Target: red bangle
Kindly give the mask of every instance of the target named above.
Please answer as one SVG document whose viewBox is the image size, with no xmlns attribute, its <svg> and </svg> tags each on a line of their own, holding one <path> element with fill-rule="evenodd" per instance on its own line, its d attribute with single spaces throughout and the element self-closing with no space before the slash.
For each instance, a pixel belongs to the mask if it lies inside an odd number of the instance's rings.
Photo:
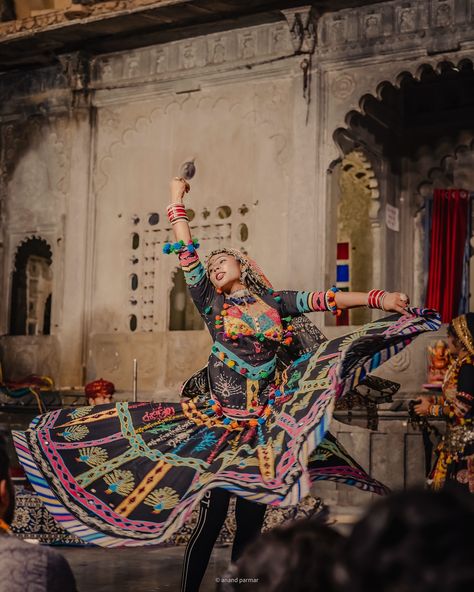
<svg viewBox="0 0 474 592">
<path fill-rule="evenodd" d="M 185 206 L 182 204 L 170 204 L 167 208 L 167 213 L 168 219 L 172 225 L 180 220 L 184 220 L 188 221 L 188 218 Z"/>
<path fill-rule="evenodd" d="M 382 303 L 383 303 L 383 299 L 387 292 L 383 290 L 379 290 L 373 289 L 368 294 L 368 302 L 367 307 L 373 309 L 379 309 L 383 310 Z"/>
</svg>

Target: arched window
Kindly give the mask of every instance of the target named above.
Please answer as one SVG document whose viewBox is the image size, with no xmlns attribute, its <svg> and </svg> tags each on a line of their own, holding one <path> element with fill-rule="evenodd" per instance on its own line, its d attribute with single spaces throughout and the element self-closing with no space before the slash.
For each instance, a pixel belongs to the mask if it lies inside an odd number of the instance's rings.
<svg viewBox="0 0 474 592">
<path fill-rule="evenodd" d="M 336 285 L 341 290 L 368 292 L 373 286 L 374 237 L 372 230 L 371 210 L 374 191 L 378 191 L 377 184 L 370 162 L 360 151 L 356 150 L 346 155 L 335 171 L 335 179 L 338 185 L 337 214 L 337 231 L 336 240 L 337 246 Z M 338 317 L 338 324 L 353 325 L 360 325 L 369 322 L 372 314 L 366 307 L 343 312 L 343 316 Z"/>
<path fill-rule="evenodd" d="M 12 278 L 12 283 L 10 315 L 10 335 L 45 335 L 50 334 L 51 326 L 52 285 L 53 280 L 51 267 L 52 259 L 51 249 L 47 242 L 40 238 L 35 237 L 27 240 L 20 245 L 16 253 Z"/>
<path fill-rule="evenodd" d="M 204 323 L 188 292 L 185 281 L 183 272 L 179 269 L 174 271 L 173 282 L 173 286 L 170 295 L 170 306 L 169 329 L 170 331 L 201 330 L 204 328 Z"/>
</svg>

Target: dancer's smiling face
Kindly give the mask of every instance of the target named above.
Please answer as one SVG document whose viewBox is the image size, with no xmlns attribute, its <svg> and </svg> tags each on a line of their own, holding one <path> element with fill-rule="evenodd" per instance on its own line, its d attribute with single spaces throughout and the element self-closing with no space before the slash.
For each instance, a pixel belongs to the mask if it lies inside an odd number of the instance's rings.
<svg viewBox="0 0 474 592">
<path fill-rule="evenodd" d="M 218 253 L 212 256 L 209 261 L 208 268 L 209 276 L 212 283 L 216 288 L 220 289 L 224 292 L 228 293 L 236 289 L 243 287 L 240 281 L 241 271 L 241 265 L 233 255 L 224 252 L 222 253 Z"/>
</svg>

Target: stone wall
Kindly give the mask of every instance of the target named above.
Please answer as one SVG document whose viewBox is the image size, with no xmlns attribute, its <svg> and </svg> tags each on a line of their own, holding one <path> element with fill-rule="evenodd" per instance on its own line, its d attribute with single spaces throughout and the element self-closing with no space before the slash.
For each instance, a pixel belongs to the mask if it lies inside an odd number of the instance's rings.
<svg viewBox="0 0 474 592">
<path fill-rule="evenodd" d="M 202 254 L 218 244 L 229 243 L 253 253 L 278 287 L 309 289 L 334 282 L 330 178 L 326 173 L 343 149 L 331 137 L 345 125 L 345 115 L 358 109 L 361 97 L 376 92 L 383 80 L 395 85 L 401 72 L 416 74 L 422 64 L 438 65 L 447 56 L 454 62 L 472 57 L 471 11 L 459 14 L 459 2 L 391 2 L 324 15 L 318 22 L 316 49 L 309 66 L 309 54 L 295 55 L 288 23 L 282 22 L 230 31 L 89 59 L 80 54 L 63 57 L 58 66 L 35 70 L 30 76 L 7 74 L 1 84 L 2 164 L 3 299 L 0 312 L 3 334 L 8 331 L 10 276 L 17 246 L 30 236 L 41 236 L 53 251 L 53 339 L 34 338 L 41 353 L 31 354 L 31 371 L 41 372 L 45 361 L 60 385 L 75 384 L 102 374 L 113 380 L 122 391 L 130 391 L 132 359 L 138 358 L 144 397 L 175 389 L 190 371 L 205 362 L 206 336 L 198 331 L 168 334 L 169 298 L 176 261 L 161 254 L 161 244 L 171 235 L 165 216 L 169 180 L 186 161 L 194 160 L 197 171 L 188 205 L 196 212 L 192 225 L 202 244 Z M 420 272 L 412 266 L 417 245 L 411 239 L 417 227 L 413 215 L 417 197 L 410 194 L 416 182 L 393 183 L 381 152 L 369 154 L 376 188 L 370 223 L 374 239 L 374 282 L 392 289 L 399 288 L 420 295 Z M 385 203 L 398 204 L 403 224 L 399 234 L 385 228 Z M 14 361 L 20 339 L 3 337 L 6 371 L 18 375 Z M 423 381 L 424 366 L 408 363 L 407 392 Z M 228 206 L 232 212 L 226 220 L 219 216 L 220 206 Z M 332 319 L 323 320 L 327 332 L 333 335 Z M 137 331 L 130 331 L 130 317 L 137 317 Z M 138 288 L 131 290 L 131 275 L 137 276 Z M 133 249 L 132 235 L 139 235 L 140 245 Z M 240 240 L 243 224 L 248 232 L 247 241 Z M 159 216 L 158 224 L 148 222 L 153 212 Z M 301 256 L 302 243 L 311 257 Z M 406 179 L 413 175 L 407 163 Z M 433 170 L 424 163 L 427 177 Z"/>
</svg>

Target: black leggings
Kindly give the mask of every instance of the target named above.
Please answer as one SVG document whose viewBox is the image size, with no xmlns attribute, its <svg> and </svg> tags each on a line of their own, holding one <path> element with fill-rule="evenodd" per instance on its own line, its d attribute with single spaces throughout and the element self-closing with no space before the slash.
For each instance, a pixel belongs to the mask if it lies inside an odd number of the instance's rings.
<svg viewBox="0 0 474 592">
<path fill-rule="evenodd" d="M 198 592 L 202 580 L 208 564 L 215 542 L 226 519 L 231 493 L 223 489 L 214 489 L 205 493 L 200 503 L 198 522 L 185 550 L 181 588 L 181 592 Z M 243 549 L 259 535 L 264 519 L 266 506 L 237 497 L 235 511 L 236 521 L 236 532 L 232 549 L 231 559 L 233 563 L 242 555 Z"/>
</svg>

